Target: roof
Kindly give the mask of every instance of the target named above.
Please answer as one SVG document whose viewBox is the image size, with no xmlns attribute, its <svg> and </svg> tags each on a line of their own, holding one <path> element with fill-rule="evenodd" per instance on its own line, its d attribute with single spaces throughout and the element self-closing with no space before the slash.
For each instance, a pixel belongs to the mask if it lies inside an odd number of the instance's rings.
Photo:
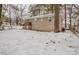
<svg viewBox="0 0 79 59">
<path fill-rule="evenodd" d="M 26 19 L 34 19 L 39 18 L 50 17 L 54 16 L 55 15 L 51 13 L 51 14 L 40 15 L 31 17 L 27 17 Z"/>
</svg>

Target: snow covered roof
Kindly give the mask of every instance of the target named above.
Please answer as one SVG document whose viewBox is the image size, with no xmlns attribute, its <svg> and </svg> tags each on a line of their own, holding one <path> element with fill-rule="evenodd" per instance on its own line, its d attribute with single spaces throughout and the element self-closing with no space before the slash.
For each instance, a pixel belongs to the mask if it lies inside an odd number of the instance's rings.
<svg viewBox="0 0 79 59">
<path fill-rule="evenodd" d="M 34 19 L 39 18 L 50 17 L 54 16 L 55 15 L 51 13 L 51 14 L 39 15 L 31 17 L 27 17 L 26 19 Z"/>
</svg>

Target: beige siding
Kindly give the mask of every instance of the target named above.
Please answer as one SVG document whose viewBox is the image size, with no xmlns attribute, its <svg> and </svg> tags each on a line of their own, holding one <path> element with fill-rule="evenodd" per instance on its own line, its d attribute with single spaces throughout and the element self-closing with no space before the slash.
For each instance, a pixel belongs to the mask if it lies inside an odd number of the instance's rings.
<svg viewBox="0 0 79 59">
<path fill-rule="evenodd" d="M 42 20 L 44 21 L 41 21 L 41 19 L 39 19 L 35 21 L 32 22 L 32 28 L 33 30 L 46 31 L 53 31 L 54 30 L 53 26 L 54 27 L 53 23 L 54 25 L 53 20 L 52 18 L 52 21 L 49 21 L 48 18 L 43 18 Z"/>
<path fill-rule="evenodd" d="M 52 17 L 50 22 L 48 19 L 48 17 L 39 17 L 35 19 L 36 18 L 26 19 L 25 23 L 26 22 L 31 22 L 32 26 L 31 24 L 32 30 L 41 31 L 52 31 L 56 30 L 54 24 L 55 24 L 54 19 L 55 21 L 54 16 L 50 16 Z M 61 31 L 62 25 L 62 18 L 60 16 L 59 25 L 59 31 Z M 49 17 L 49 19 L 50 19 L 50 18 Z"/>
</svg>

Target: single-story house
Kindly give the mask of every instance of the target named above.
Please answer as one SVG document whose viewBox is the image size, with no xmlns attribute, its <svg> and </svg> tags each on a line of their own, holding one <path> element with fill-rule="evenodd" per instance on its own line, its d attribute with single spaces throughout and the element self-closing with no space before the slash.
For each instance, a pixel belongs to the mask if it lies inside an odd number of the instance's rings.
<svg viewBox="0 0 79 59">
<path fill-rule="evenodd" d="M 26 18 L 27 19 L 23 22 L 25 22 L 24 25 L 24 29 L 34 30 L 41 31 L 54 31 L 55 30 L 54 27 L 54 14 L 44 14 L 46 15 L 42 15 L 30 17 Z M 60 27 L 59 31 L 61 31 L 61 18 L 60 20 L 59 29 Z"/>
</svg>

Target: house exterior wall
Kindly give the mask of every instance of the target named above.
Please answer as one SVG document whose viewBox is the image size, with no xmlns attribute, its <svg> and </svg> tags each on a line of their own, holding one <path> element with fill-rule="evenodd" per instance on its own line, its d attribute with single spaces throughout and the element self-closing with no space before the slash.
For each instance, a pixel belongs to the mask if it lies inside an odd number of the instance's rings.
<svg viewBox="0 0 79 59">
<path fill-rule="evenodd" d="M 74 30 L 77 32 L 79 32 L 79 20 L 76 20 L 74 26 Z"/>
<path fill-rule="evenodd" d="M 54 19 L 55 21 L 54 16 L 50 16 L 51 20 L 49 20 L 49 16 L 47 17 L 41 17 L 28 19 L 25 20 L 25 23 L 30 22 L 31 22 L 32 26 L 31 24 L 32 29 L 30 30 L 42 31 L 46 31 L 50 32 L 53 31 L 53 33 L 55 29 L 56 31 L 54 24 L 55 24 Z M 62 16 L 60 15 L 62 17 L 58 18 L 60 19 L 59 22 L 59 31 L 62 31 L 62 19 L 63 21 Z"/>
<path fill-rule="evenodd" d="M 32 22 L 32 30 L 45 31 L 54 31 L 54 24 L 53 26 L 54 22 L 53 24 L 53 19 L 52 17 L 50 22 L 48 19 L 49 18 L 42 18 L 42 20 L 40 19 L 37 20 Z"/>
</svg>

